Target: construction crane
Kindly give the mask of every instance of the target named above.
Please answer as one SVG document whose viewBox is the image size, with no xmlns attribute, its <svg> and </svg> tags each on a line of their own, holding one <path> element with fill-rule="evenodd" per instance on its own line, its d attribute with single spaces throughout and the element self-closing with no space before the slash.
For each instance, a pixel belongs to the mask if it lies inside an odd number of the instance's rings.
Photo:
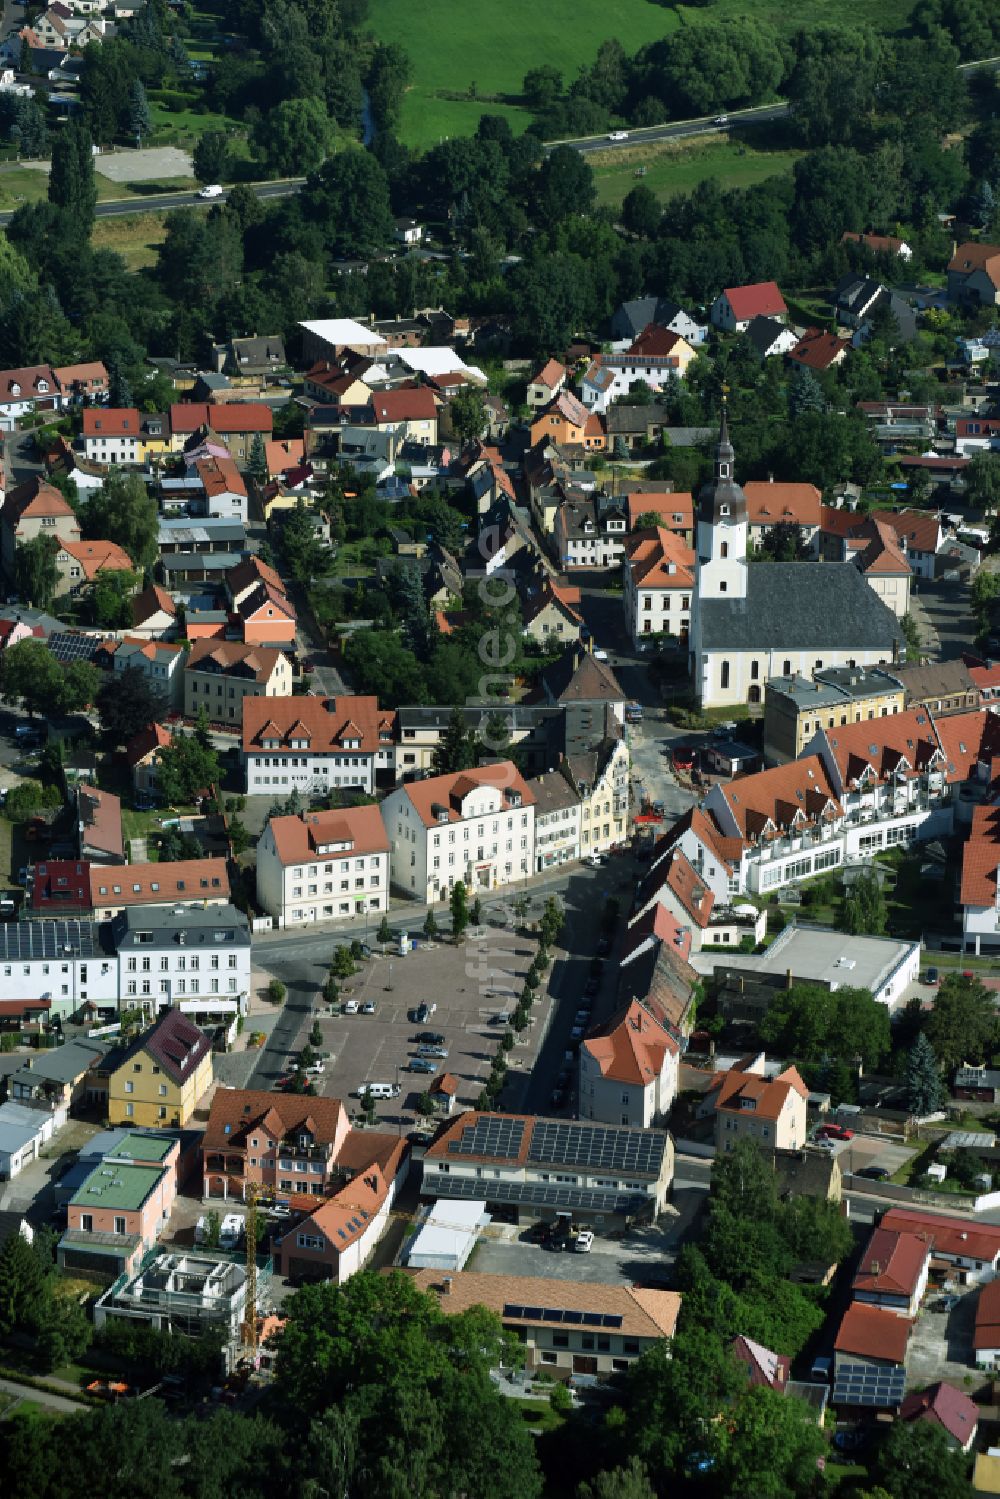
<svg viewBox="0 0 1000 1499">
<path fill-rule="evenodd" d="M 246 1361 L 252 1365 L 256 1361 L 259 1345 L 259 1328 L 257 1312 L 257 1252 L 258 1230 L 257 1208 L 258 1198 L 263 1190 L 263 1183 L 247 1182 L 245 1188 L 245 1198 L 247 1205 L 247 1213 L 245 1221 L 246 1251 L 246 1295 L 245 1312 L 242 1328 L 242 1349 Z"/>
</svg>

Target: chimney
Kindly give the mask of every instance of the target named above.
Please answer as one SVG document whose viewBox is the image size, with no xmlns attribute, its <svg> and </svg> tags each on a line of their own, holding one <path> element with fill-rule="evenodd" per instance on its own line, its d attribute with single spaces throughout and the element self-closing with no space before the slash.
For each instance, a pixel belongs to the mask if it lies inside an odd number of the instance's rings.
<svg viewBox="0 0 1000 1499">
<path fill-rule="evenodd" d="M 450 1296 L 452 1292 L 452 1276 L 444 1276 L 442 1283 L 442 1296 Z"/>
</svg>

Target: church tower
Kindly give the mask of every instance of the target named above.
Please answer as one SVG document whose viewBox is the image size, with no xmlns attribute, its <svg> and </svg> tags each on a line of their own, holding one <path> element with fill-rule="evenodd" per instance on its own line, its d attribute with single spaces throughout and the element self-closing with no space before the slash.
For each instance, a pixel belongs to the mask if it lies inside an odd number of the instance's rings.
<svg viewBox="0 0 1000 1499">
<path fill-rule="evenodd" d="M 748 516 L 745 495 L 734 479 L 734 450 L 729 438 L 727 407 L 723 403 L 719 439 L 716 448 L 714 478 L 703 486 L 698 496 L 696 549 L 697 561 L 696 597 L 702 599 L 725 597 L 745 599 L 747 591 Z"/>
</svg>

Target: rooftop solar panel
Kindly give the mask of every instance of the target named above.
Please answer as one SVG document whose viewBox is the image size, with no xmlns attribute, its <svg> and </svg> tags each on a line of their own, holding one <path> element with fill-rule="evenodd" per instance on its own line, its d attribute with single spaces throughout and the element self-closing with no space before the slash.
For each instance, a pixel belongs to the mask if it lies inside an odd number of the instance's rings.
<svg viewBox="0 0 1000 1499">
<path fill-rule="evenodd" d="M 88 661 L 93 659 L 102 644 L 102 638 L 70 632 L 55 632 L 49 637 L 48 644 L 49 653 L 62 663 L 67 664 L 76 661 Z"/>
<path fill-rule="evenodd" d="M 464 1130 L 459 1138 L 449 1143 L 449 1151 L 454 1154 L 480 1156 L 489 1156 L 510 1160 L 516 1159 L 520 1152 L 525 1126 L 523 1120 L 514 1117 L 486 1116 L 477 1118 L 473 1124 Z"/>
<path fill-rule="evenodd" d="M 66 919 L 42 919 L 29 922 L 0 924 L 0 961 L 61 960 L 67 961 L 72 957 L 96 957 L 102 953 L 98 923 Z"/>
<path fill-rule="evenodd" d="M 666 1145 L 664 1132 L 542 1120 L 534 1123 L 528 1154 L 530 1161 L 605 1170 L 658 1177 Z"/>
<path fill-rule="evenodd" d="M 646 1204 L 645 1197 L 635 1192 L 605 1191 L 569 1186 L 557 1186 L 532 1182 L 489 1181 L 478 1177 L 443 1176 L 439 1179 L 441 1194 L 456 1198 L 485 1199 L 489 1202 L 515 1204 L 536 1207 L 549 1207 L 624 1215 L 638 1213 Z M 436 1174 L 425 1166 L 424 1191 L 434 1190 Z"/>
</svg>

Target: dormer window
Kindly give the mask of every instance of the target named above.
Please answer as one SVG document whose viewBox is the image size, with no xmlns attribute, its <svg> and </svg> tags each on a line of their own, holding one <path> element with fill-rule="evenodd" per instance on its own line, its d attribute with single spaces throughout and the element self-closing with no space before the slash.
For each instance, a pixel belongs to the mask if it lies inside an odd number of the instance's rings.
<svg viewBox="0 0 1000 1499">
<path fill-rule="evenodd" d="M 263 747 L 266 749 L 277 749 L 279 745 L 278 739 L 271 737 L 263 739 Z"/>
</svg>

